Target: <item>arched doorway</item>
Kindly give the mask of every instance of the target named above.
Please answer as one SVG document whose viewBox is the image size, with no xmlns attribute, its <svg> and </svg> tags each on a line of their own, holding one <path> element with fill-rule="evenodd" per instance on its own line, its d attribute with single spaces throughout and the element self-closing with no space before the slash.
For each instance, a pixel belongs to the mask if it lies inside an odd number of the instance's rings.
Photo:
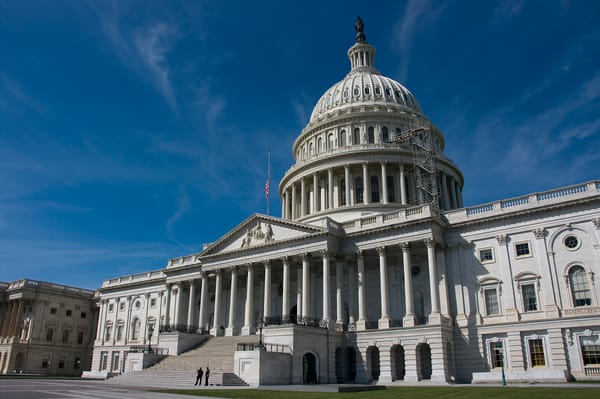
<svg viewBox="0 0 600 399">
<path fill-rule="evenodd" d="M 356 352 L 354 348 L 353 347 L 350 347 L 346 348 L 347 359 L 348 369 L 348 381 L 355 381 L 356 377 Z"/>
<path fill-rule="evenodd" d="M 312 384 L 317 384 L 317 360 L 315 355 L 309 352 L 303 355 L 303 382 L 309 384 L 314 383 Z"/>
<path fill-rule="evenodd" d="M 337 383 L 343 383 L 347 382 L 347 377 L 348 373 L 347 368 L 347 359 L 345 355 L 345 350 L 341 347 L 337 347 L 335 353 L 335 359 L 336 375 Z"/>
<path fill-rule="evenodd" d="M 403 347 L 400 345 L 394 345 L 391 349 L 391 355 L 392 377 L 393 381 L 399 380 L 403 380 L 405 375 L 405 356 Z"/>
<path fill-rule="evenodd" d="M 375 346 L 371 346 L 367 348 L 367 374 L 369 378 L 369 381 L 375 381 L 379 379 L 380 371 L 380 358 L 379 349 Z"/>
<path fill-rule="evenodd" d="M 431 350 L 429 344 L 423 343 L 418 345 L 416 349 L 417 357 L 417 371 L 419 380 L 426 380 L 431 379 L 432 371 L 431 354 Z"/>
<path fill-rule="evenodd" d="M 16 355 L 15 362 L 15 371 L 16 373 L 20 373 L 23 372 L 24 361 L 24 357 L 23 353 L 19 353 Z"/>
</svg>

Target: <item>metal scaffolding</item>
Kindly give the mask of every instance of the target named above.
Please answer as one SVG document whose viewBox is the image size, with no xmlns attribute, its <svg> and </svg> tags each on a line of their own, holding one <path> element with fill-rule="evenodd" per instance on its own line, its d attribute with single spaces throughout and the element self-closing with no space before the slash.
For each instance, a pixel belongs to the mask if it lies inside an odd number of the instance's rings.
<svg viewBox="0 0 600 399">
<path fill-rule="evenodd" d="M 417 197 L 417 201 L 421 204 L 428 204 L 435 210 L 439 210 L 439 196 L 437 180 L 438 174 L 435 161 L 435 152 L 430 124 L 413 120 L 407 130 L 398 133 L 392 134 L 391 142 L 400 145 L 409 145 L 412 150 L 413 161 L 416 186 L 418 190 Z"/>
</svg>

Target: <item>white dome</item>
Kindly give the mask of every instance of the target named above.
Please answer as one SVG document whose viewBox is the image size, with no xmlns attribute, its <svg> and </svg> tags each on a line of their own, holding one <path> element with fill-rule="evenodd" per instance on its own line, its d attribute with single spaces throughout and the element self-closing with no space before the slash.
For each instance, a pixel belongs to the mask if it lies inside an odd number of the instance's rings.
<svg viewBox="0 0 600 399">
<path fill-rule="evenodd" d="M 382 75 L 374 68 L 374 62 L 375 48 L 365 43 L 357 43 L 348 50 L 348 56 L 351 62 L 351 71 L 345 78 L 328 89 L 321 97 L 314 108 L 310 120 L 311 124 L 325 117 L 339 113 L 343 110 L 362 105 L 400 108 L 412 113 L 422 114 L 422 110 L 411 92 L 397 81 Z"/>
</svg>

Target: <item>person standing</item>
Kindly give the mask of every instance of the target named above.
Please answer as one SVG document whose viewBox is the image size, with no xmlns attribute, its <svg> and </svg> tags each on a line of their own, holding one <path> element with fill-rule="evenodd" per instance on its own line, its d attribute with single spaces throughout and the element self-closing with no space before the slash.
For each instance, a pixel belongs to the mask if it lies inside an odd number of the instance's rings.
<svg viewBox="0 0 600 399">
<path fill-rule="evenodd" d="M 202 368 L 199 368 L 197 371 L 197 376 L 196 381 L 194 385 L 200 385 L 201 387 L 202 383 L 203 372 Z"/>
<path fill-rule="evenodd" d="M 208 386 L 208 381 L 210 373 L 210 370 L 208 366 L 206 367 L 205 378 L 205 386 Z"/>
</svg>

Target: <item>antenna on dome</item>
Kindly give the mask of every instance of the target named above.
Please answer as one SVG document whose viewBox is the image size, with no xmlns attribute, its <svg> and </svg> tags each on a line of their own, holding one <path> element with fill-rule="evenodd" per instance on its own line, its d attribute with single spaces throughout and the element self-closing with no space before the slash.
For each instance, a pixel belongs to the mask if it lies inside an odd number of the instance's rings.
<svg viewBox="0 0 600 399">
<path fill-rule="evenodd" d="M 267 216 L 270 216 L 270 148 L 268 151 L 268 163 L 267 178 L 265 186 L 265 195 L 267 203 Z"/>
</svg>

